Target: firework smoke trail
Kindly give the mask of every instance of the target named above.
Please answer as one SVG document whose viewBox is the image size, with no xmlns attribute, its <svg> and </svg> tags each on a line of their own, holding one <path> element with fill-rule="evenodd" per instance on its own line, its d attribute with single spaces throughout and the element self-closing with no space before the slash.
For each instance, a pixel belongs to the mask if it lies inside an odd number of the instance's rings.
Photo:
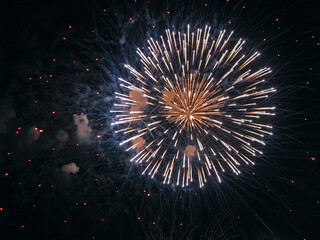
<svg viewBox="0 0 320 240">
<path fill-rule="evenodd" d="M 272 126 L 265 124 L 269 116 L 273 116 L 275 107 L 263 105 L 264 100 L 277 89 L 271 88 L 263 89 L 265 81 L 264 77 L 271 72 L 270 68 L 265 67 L 258 70 L 251 70 L 250 66 L 261 53 L 256 52 L 247 56 L 242 51 L 245 41 L 241 39 L 236 41 L 232 38 L 233 32 L 221 31 L 218 36 L 210 35 L 211 26 L 206 26 L 193 32 L 188 24 L 186 32 L 177 32 L 166 30 L 166 37 L 160 36 L 160 41 L 149 38 L 147 47 L 143 49 L 137 48 L 141 64 L 137 69 L 128 64 L 124 65 L 130 72 L 132 76 L 127 79 L 119 78 L 123 92 L 114 92 L 118 101 L 111 112 L 116 114 L 117 120 L 111 124 L 121 126 L 114 132 L 121 133 L 125 136 L 120 145 L 126 146 L 126 151 L 135 150 L 136 152 L 130 161 L 144 166 L 143 174 L 148 174 L 153 178 L 158 172 L 162 175 L 164 184 L 174 183 L 183 187 L 196 180 L 201 188 L 211 175 L 215 175 L 218 181 L 221 182 L 221 174 L 229 167 L 236 175 L 240 174 L 239 165 L 244 164 L 254 164 L 252 157 L 262 153 L 259 146 L 265 145 L 263 138 L 267 135 L 272 135 Z"/>
</svg>

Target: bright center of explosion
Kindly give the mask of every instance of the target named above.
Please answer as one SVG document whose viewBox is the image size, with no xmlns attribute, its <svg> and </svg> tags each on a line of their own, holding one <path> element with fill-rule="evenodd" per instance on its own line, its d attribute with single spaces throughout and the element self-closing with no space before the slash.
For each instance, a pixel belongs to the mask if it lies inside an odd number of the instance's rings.
<svg viewBox="0 0 320 240">
<path fill-rule="evenodd" d="M 175 90 L 168 92 L 163 93 L 163 99 L 166 104 L 163 108 L 163 113 L 166 117 L 169 122 L 175 123 L 177 128 L 182 130 L 182 129 L 192 134 L 193 131 L 203 131 L 204 127 L 209 124 L 204 123 L 208 120 L 208 115 L 212 115 L 212 113 L 218 111 L 215 106 L 214 102 L 214 98 L 204 89 L 200 86 L 192 86 L 193 80 L 196 82 L 200 80 L 195 75 L 194 79 L 184 79 L 182 78 L 183 83 L 177 83 L 180 84 L 176 86 Z M 183 90 L 178 87 L 182 85 L 190 86 L 189 92 L 184 88 Z"/>
</svg>

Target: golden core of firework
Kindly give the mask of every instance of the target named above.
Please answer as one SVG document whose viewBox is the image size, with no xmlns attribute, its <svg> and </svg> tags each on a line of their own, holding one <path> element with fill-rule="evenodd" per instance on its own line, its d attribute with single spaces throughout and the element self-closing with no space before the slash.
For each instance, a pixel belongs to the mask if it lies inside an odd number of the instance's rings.
<svg viewBox="0 0 320 240">
<path fill-rule="evenodd" d="M 209 115 L 217 114 L 218 109 L 216 103 L 217 99 L 213 96 L 214 92 L 209 93 L 208 91 L 209 87 L 205 87 L 201 83 L 196 85 L 199 81 L 199 76 L 194 76 L 194 79 L 189 79 L 183 78 L 179 79 L 180 81 L 175 84 L 173 90 L 164 92 L 162 98 L 166 104 L 163 108 L 163 113 L 165 117 L 166 115 L 168 121 L 175 123 L 177 128 L 185 130 L 190 133 L 196 131 L 200 132 L 204 131 L 207 127 L 212 127 L 211 119 L 208 118 Z M 206 82 L 204 76 L 201 82 Z M 186 88 L 181 89 L 180 85 L 181 86 L 186 86 Z"/>
</svg>

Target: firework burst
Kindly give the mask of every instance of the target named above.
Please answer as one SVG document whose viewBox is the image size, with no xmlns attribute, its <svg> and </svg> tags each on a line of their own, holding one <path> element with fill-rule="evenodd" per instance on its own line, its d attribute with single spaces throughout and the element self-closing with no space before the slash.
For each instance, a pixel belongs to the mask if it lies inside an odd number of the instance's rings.
<svg viewBox="0 0 320 240">
<path fill-rule="evenodd" d="M 275 107 L 266 106 L 268 96 L 277 90 L 273 88 L 264 89 L 265 83 L 264 77 L 272 71 L 266 67 L 254 71 L 249 68 L 260 54 L 255 52 L 247 56 L 242 53 L 245 41 L 241 39 L 235 40 L 232 36 L 234 32 L 220 31 L 216 36 L 210 34 L 211 27 L 207 26 L 203 29 L 191 31 L 189 24 L 185 32 L 174 32 L 166 29 L 166 37 L 160 36 L 159 41 L 150 38 L 146 47 L 137 49 L 141 64 L 135 68 L 130 65 L 124 65 L 132 73 L 127 79 L 119 78 L 120 86 L 123 90 L 114 94 L 118 100 L 111 112 L 116 113 L 116 121 L 112 124 L 117 126 L 115 132 L 124 134 L 124 138 L 120 145 L 125 145 L 127 151 L 132 150 L 134 154 L 130 161 L 142 165 L 144 169 L 142 174 L 147 174 L 154 178 L 156 174 L 163 176 L 163 183 L 168 184 L 172 183 L 185 187 L 196 181 L 201 188 L 211 175 L 215 175 L 218 181 L 221 182 L 221 174 L 229 169 L 238 175 L 240 164 L 254 164 L 253 157 L 262 153 L 260 149 L 265 143 L 263 139 L 265 135 L 271 135 L 272 126 L 267 124 L 269 116 L 273 116 Z"/>
</svg>

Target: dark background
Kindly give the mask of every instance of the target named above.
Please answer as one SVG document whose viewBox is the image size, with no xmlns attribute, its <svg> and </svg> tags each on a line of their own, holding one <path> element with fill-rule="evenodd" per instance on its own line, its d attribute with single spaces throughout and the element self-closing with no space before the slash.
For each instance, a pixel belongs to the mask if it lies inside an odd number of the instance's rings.
<svg viewBox="0 0 320 240">
<path fill-rule="evenodd" d="M 320 10 L 318 1 L 190 1 L 145 1 L 12 1 L 1 2 L 1 49 L 0 142 L 0 239 L 290 239 L 320 239 L 320 198 L 319 194 L 320 110 L 319 90 L 320 72 Z M 128 157 L 116 143 L 118 139 L 112 133 L 108 111 L 113 90 L 114 75 L 122 73 L 117 66 L 131 58 L 136 45 L 144 41 L 143 37 L 152 24 L 144 16 L 147 8 L 153 19 L 158 19 L 160 33 L 166 27 L 163 20 L 167 18 L 174 22 L 194 21 L 199 24 L 209 22 L 213 19 L 228 26 L 228 20 L 237 34 L 248 37 L 248 44 L 259 49 L 263 54 L 263 63 L 272 67 L 274 71 L 270 80 L 278 89 L 277 96 L 273 98 L 278 110 L 274 123 L 274 135 L 267 144 L 265 155 L 253 169 L 247 169 L 241 177 L 227 176 L 222 184 L 211 183 L 202 190 L 196 189 L 184 190 L 168 187 L 141 176 L 138 169 L 133 168 L 125 161 Z M 93 130 L 91 142 L 79 145 L 75 135 L 76 128 L 73 122 L 73 114 L 88 113 L 89 124 Z M 74 161 L 81 170 L 76 174 L 64 174 L 60 167 Z M 62 145 L 55 139 L 59 129 L 69 133 L 69 141 Z M 32 140 L 28 131 L 31 125 L 43 130 L 38 140 Z M 124 35 L 125 43 L 121 45 L 120 40 Z M 129 25 L 131 17 L 136 23 Z"/>
</svg>

